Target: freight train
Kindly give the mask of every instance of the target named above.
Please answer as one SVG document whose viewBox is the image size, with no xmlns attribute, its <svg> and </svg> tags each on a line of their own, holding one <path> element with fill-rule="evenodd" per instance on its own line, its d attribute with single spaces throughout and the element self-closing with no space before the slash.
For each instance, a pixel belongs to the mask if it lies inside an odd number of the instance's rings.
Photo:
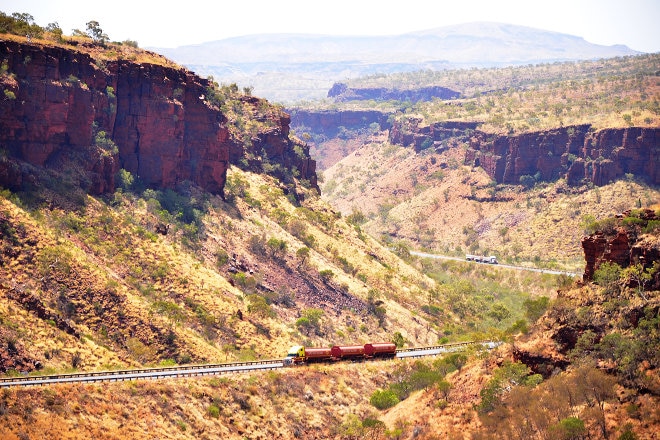
<svg viewBox="0 0 660 440">
<path fill-rule="evenodd" d="M 357 361 L 377 358 L 381 359 L 388 358 L 392 358 L 396 356 L 396 345 L 393 343 L 386 342 L 382 343 L 370 343 L 362 345 L 334 346 L 330 348 L 320 347 L 316 347 L 292 346 L 284 360 L 284 365 L 298 365 L 308 363 L 331 362 L 342 360 L 350 360 Z"/>
</svg>

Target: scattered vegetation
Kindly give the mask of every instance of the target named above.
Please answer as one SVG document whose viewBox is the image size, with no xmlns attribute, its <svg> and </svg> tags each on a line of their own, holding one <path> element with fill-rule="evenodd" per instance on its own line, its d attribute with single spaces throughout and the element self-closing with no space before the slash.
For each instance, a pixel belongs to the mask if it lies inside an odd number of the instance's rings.
<svg viewBox="0 0 660 440">
<path fill-rule="evenodd" d="M 399 110 L 402 118 L 421 117 L 424 124 L 445 120 L 482 121 L 481 130 L 509 133 L 542 130 L 556 127 L 588 123 L 597 128 L 635 126 L 657 126 L 660 112 L 657 97 L 657 83 L 653 66 L 657 64 L 658 54 L 649 54 L 600 60 L 494 68 L 431 71 L 427 70 L 387 75 L 380 74 L 348 80 L 349 87 L 380 87 L 413 88 L 441 86 L 460 92 L 463 97 L 459 100 L 422 102 L 416 104 L 363 102 L 356 105 Z M 352 106 L 343 102 L 342 106 Z"/>
</svg>

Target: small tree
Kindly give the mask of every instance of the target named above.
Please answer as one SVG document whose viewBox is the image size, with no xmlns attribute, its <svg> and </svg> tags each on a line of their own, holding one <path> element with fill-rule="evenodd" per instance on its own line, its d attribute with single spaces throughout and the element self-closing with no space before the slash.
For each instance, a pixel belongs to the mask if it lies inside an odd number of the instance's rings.
<svg viewBox="0 0 660 440">
<path fill-rule="evenodd" d="M 273 237 L 268 240 L 266 244 L 269 250 L 272 257 L 277 260 L 282 260 L 286 254 L 287 248 L 287 243 L 283 240 L 278 239 Z"/>
<path fill-rule="evenodd" d="M 312 330 L 316 333 L 318 333 L 320 329 L 320 320 L 323 315 L 323 311 L 319 309 L 311 308 L 312 309 L 307 309 L 302 312 L 302 316 L 296 322 L 296 326 L 302 331 L 308 331 Z"/>
<path fill-rule="evenodd" d="M 249 303 L 248 308 L 248 312 L 261 317 L 274 317 L 275 313 L 270 306 L 264 297 L 260 295 L 256 294 L 251 294 L 246 297 Z"/>
<path fill-rule="evenodd" d="M 488 312 L 488 316 L 492 317 L 500 322 L 510 317 L 511 313 L 509 309 L 501 303 L 496 303 L 498 304 L 494 304 L 490 311 Z"/>
<path fill-rule="evenodd" d="M 545 312 L 547 310 L 550 300 L 548 297 L 542 296 L 535 299 L 528 299 L 523 302 L 523 306 L 525 310 L 525 315 L 529 322 L 532 323 L 536 322 Z"/>
<path fill-rule="evenodd" d="M 438 382 L 437 383 L 437 388 L 439 392 L 442 396 L 445 401 L 448 399 L 452 386 L 449 382 L 443 379 Z"/>
<path fill-rule="evenodd" d="M 652 268 L 645 270 L 642 264 L 636 263 L 621 271 L 620 275 L 627 283 L 636 285 L 638 294 L 646 301 L 649 301 L 644 293 L 644 285 L 653 278 L 653 274 L 658 266 L 657 261 Z"/>
<path fill-rule="evenodd" d="M 296 255 L 297 257 L 300 261 L 300 266 L 302 267 L 306 267 L 309 258 L 310 250 L 308 247 L 301 247 L 296 251 Z"/>
<path fill-rule="evenodd" d="M 593 279 L 595 283 L 604 288 L 607 293 L 616 293 L 619 289 L 619 283 L 621 272 L 621 268 L 618 264 L 611 262 L 603 262 L 594 273 Z"/>
<path fill-rule="evenodd" d="M 91 37 L 95 43 L 100 44 L 104 46 L 109 40 L 108 35 L 104 33 L 98 21 L 93 20 L 86 23 L 87 29 L 87 35 Z"/>
<path fill-rule="evenodd" d="M 46 31 L 50 32 L 52 34 L 56 41 L 61 42 L 63 41 L 63 32 L 61 28 L 57 22 L 51 22 L 53 23 L 49 23 L 46 27 Z"/>
<path fill-rule="evenodd" d="M 527 188 L 531 188 L 536 184 L 536 180 L 534 176 L 528 175 L 521 175 L 519 179 L 520 184 Z"/>
<path fill-rule="evenodd" d="M 562 420 L 557 424 L 551 427 L 550 431 L 555 438 L 563 440 L 573 440 L 582 439 L 587 431 L 584 422 L 580 419 L 576 417 L 569 417 Z"/>
<path fill-rule="evenodd" d="M 392 338 L 392 343 L 394 343 L 397 348 L 401 348 L 403 347 L 405 343 L 405 339 L 401 333 L 397 331 L 398 332 L 395 332 Z"/>
</svg>

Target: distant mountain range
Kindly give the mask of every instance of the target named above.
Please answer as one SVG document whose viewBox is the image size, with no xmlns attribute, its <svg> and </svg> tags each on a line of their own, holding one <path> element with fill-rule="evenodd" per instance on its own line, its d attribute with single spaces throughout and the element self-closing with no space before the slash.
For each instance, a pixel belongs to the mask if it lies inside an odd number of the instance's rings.
<svg viewBox="0 0 660 440">
<path fill-rule="evenodd" d="M 285 101 L 325 97 L 333 81 L 376 73 L 391 73 L 424 69 L 445 69 L 465 67 L 482 67 L 603 58 L 639 54 L 625 45 L 606 46 L 589 43 L 580 37 L 521 26 L 487 22 L 475 22 L 392 36 L 339 36 L 304 34 L 268 34 L 252 35 L 174 48 L 150 48 L 202 75 L 213 75 L 219 82 L 236 82 L 242 86 L 254 86 L 254 93 L 272 100 Z"/>
</svg>

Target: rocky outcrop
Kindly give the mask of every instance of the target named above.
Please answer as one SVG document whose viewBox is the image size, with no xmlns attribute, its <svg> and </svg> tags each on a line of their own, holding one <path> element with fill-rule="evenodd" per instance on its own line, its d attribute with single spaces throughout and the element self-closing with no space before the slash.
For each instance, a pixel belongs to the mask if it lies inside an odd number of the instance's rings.
<svg viewBox="0 0 660 440">
<path fill-rule="evenodd" d="M 606 129 L 595 132 L 590 125 L 579 125 L 540 132 L 526 133 L 516 136 L 494 135 L 476 131 L 470 141 L 470 146 L 466 154 L 465 164 L 481 166 L 497 183 L 519 184 L 522 176 L 529 176 L 541 181 L 551 181 L 561 178 L 566 178 L 569 184 L 578 184 L 582 182 L 591 182 L 596 185 L 603 185 L 630 174 L 643 178 L 655 185 L 660 184 L 660 129 L 636 127 Z"/>
<path fill-rule="evenodd" d="M 660 222 L 660 216 L 651 209 L 637 211 L 627 211 L 622 214 L 613 222 L 605 222 L 606 226 L 581 240 L 586 263 L 583 277 L 584 281 L 591 281 L 596 270 L 605 262 L 615 263 L 624 269 L 632 264 L 641 264 L 644 269 L 651 269 L 656 262 L 660 261 L 660 238 L 656 229 L 648 226 Z M 656 271 L 646 287 L 653 290 L 660 288 L 660 271 Z M 645 229 L 652 232 L 644 234 Z"/>
<path fill-rule="evenodd" d="M 124 60 L 104 61 L 72 49 L 0 40 L 0 57 L 5 73 L 0 78 L 0 85 L 5 92 L 0 101 L 0 142 L 9 158 L 39 167 L 53 167 L 61 156 L 75 157 L 86 156 L 79 164 L 93 177 L 89 192 L 102 193 L 115 190 L 114 175 L 122 167 L 151 187 L 173 187 L 184 181 L 191 181 L 210 193 L 222 194 L 231 151 L 242 152 L 242 143 L 230 137 L 227 117 L 207 97 L 209 82 L 184 69 Z M 272 158 L 284 157 L 283 148 L 293 155 L 293 142 L 288 139 L 288 119 L 279 117 L 268 132 L 256 134 L 255 147 L 265 149 Z M 23 171 L 16 177 L 18 165 L 4 163 L 10 173 L 0 175 L 0 185 L 15 188 L 26 177 Z M 315 166 L 308 155 L 297 160 L 303 178 L 315 181 Z"/>
<path fill-rule="evenodd" d="M 604 262 L 611 262 L 623 267 L 627 267 L 630 263 L 630 252 L 631 248 L 630 239 L 625 229 L 619 229 L 613 237 L 607 237 L 604 233 L 600 232 L 583 238 L 581 242 L 583 249 L 586 263 L 583 278 L 586 281 L 592 280 L 595 270 Z"/>
<path fill-rule="evenodd" d="M 394 89 L 382 87 L 368 88 L 351 88 L 343 83 L 335 83 L 329 91 L 327 96 L 334 99 L 339 102 L 355 100 L 365 100 L 388 101 L 388 100 L 417 102 L 422 101 L 430 101 L 435 98 L 446 100 L 460 98 L 460 93 L 445 87 L 437 86 L 433 86 L 410 89 Z"/>
</svg>

